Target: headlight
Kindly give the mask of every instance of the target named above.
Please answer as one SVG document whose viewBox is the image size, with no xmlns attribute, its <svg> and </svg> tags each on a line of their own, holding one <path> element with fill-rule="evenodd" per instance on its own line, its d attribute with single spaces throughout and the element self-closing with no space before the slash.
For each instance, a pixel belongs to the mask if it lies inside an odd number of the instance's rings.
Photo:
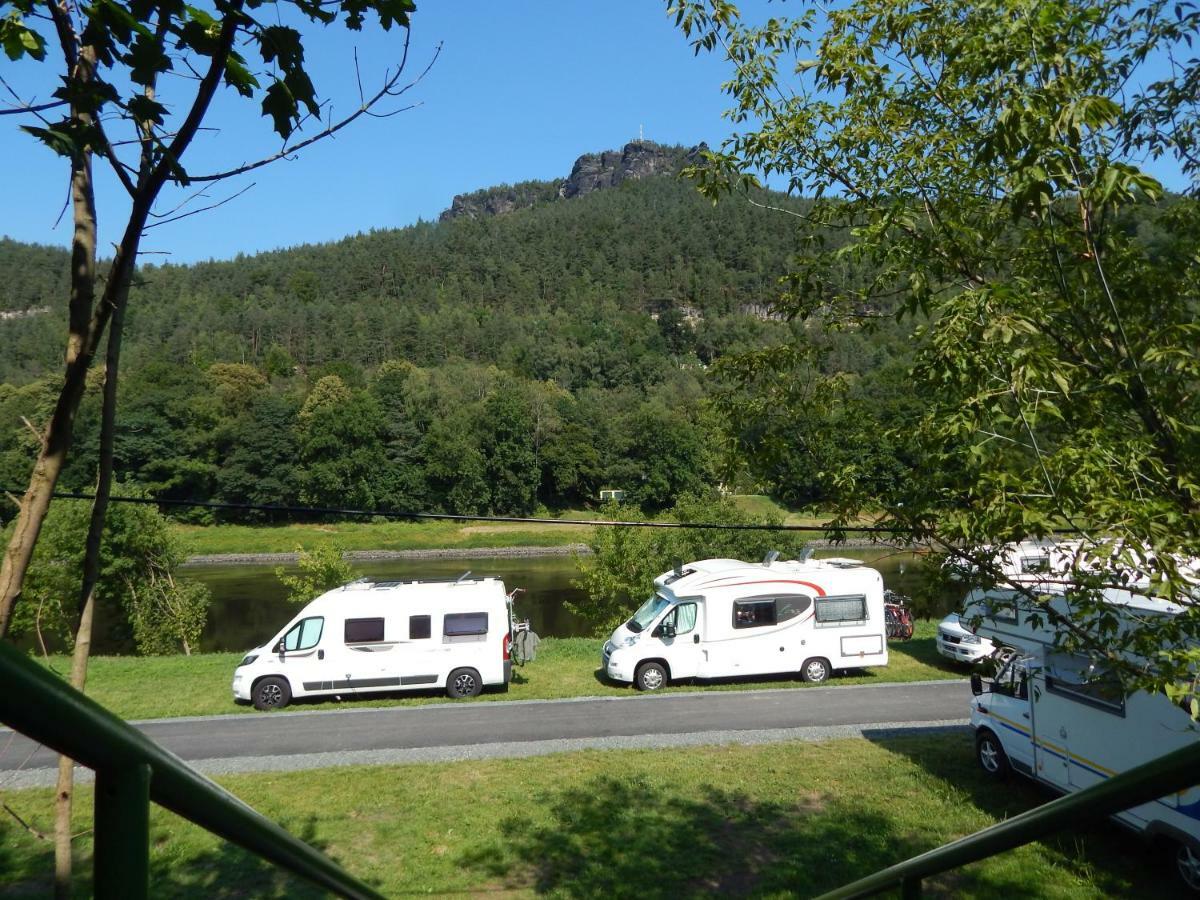
<svg viewBox="0 0 1200 900">
<path fill-rule="evenodd" d="M 977 645 L 981 643 L 981 638 L 977 635 L 971 635 L 969 634 L 962 637 L 960 643 L 967 644 Z"/>
<path fill-rule="evenodd" d="M 632 635 L 624 638 L 617 644 L 617 648 L 626 648 L 631 647 L 639 641 L 640 635 Z"/>
<path fill-rule="evenodd" d="M 244 657 L 238 665 L 238 668 L 248 665 L 252 664 L 258 658 L 258 654 L 251 654 Z"/>
</svg>

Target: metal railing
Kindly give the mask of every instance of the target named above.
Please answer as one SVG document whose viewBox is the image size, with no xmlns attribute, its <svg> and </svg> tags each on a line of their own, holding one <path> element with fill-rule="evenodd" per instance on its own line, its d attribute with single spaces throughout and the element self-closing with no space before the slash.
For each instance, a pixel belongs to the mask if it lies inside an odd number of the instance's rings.
<svg viewBox="0 0 1200 900">
<path fill-rule="evenodd" d="M 0 642 L 0 721 L 96 772 L 94 827 L 94 892 L 97 897 L 144 898 L 149 897 L 149 805 L 152 801 L 211 832 L 335 894 L 350 898 L 380 898 L 380 894 L 347 873 L 329 858 L 262 815 L 196 771 L 136 729 L 6 643 Z"/>
<path fill-rule="evenodd" d="M 1100 819 L 1195 785 L 1200 777 L 1200 741 L 1085 789 L 1068 795 L 822 895 L 818 900 L 846 900 L 874 895 L 899 886 L 903 897 L 920 897 L 922 879 L 981 860 L 1088 821 Z"/>
</svg>

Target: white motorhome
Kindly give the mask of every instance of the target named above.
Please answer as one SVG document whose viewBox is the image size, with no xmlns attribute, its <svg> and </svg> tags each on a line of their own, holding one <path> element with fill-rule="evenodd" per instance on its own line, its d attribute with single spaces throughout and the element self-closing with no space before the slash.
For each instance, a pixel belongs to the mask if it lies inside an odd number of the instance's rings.
<svg viewBox="0 0 1200 900">
<path fill-rule="evenodd" d="M 493 578 L 469 579 L 468 574 L 455 581 L 353 582 L 328 592 L 310 602 L 268 642 L 250 651 L 237 666 L 231 683 L 235 699 L 266 710 L 286 706 L 295 697 L 360 695 L 365 693 L 442 688 L 453 699 L 477 696 L 485 685 L 507 686 L 511 676 L 511 600 L 501 581 Z"/>
<path fill-rule="evenodd" d="M 970 723 L 975 732 L 976 756 L 985 773 L 1000 779 L 1013 770 L 1063 792 L 1074 792 L 1199 740 L 1200 736 L 1188 713 L 1161 694 L 1126 693 L 1112 676 L 1105 676 L 1087 656 L 1056 651 L 1053 626 L 1030 618 L 1031 608 L 1013 591 L 976 592 L 968 599 L 968 612 L 981 616 L 978 633 L 1006 646 L 999 654 L 1000 666 L 996 676 L 986 685 L 980 675 L 973 675 Z M 1174 848 L 1178 872 L 1191 888 L 1200 892 L 1200 785 L 1117 814 L 1114 818 L 1151 840 L 1168 842 Z M 1133 627 L 1141 617 L 1178 614 L 1182 607 L 1120 591 L 1108 591 L 1104 599 L 1120 611 L 1121 627 Z M 1065 601 L 1058 596 L 1049 601 L 1065 612 Z"/>
<path fill-rule="evenodd" d="M 618 627 L 604 645 L 601 660 L 604 673 L 614 681 L 632 683 L 641 690 L 656 690 L 672 680 L 795 673 L 812 682 L 824 682 L 835 670 L 888 664 L 882 576 L 854 559 L 775 561 L 773 553 L 760 565 L 729 559 L 708 559 L 681 566 L 654 579 L 654 593 L 627 622 Z"/>
</svg>

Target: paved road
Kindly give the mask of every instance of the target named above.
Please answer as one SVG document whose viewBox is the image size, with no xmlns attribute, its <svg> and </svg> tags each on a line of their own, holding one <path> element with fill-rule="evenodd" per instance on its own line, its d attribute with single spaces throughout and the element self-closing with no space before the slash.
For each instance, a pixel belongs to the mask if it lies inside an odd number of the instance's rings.
<svg viewBox="0 0 1200 900">
<path fill-rule="evenodd" d="M 540 753 L 589 747 L 663 746 L 828 737 L 862 733 L 863 729 L 963 724 L 970 694 L 964 680 L 904 684 L 668 694 L 568 700 L 449 703 L 418 707 L 355 709 L 315 709 L 277 713 L 160 720 L 135 723 L 142 731 L 179 756 L 210 772 L 244 771 Z M 54 754 L 19 735 L 0 728 L 0 788 L 52 783 L 45 775 L 57 764 Z"/>
</svg>

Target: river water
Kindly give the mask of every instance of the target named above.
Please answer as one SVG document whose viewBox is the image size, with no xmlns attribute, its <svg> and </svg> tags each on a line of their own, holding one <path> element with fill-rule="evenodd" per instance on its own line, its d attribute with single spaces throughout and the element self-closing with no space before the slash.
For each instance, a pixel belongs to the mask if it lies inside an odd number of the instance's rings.
<svg viewBox="0 0 1200 900">
<path fill-rule="evenodd" d="M 457 577 L 468 571 L 477 576 L 492 575 L 501 578 L 509 589 L 522 588 L 514 604 L 517 619 L 530 619 L 531 627 L 541 636 L 566 637 L 587 635 L 585 625 L 563 605 L 565 600 L 586 601 L 586 593 L 572 584 L 579 572 L 571 556 L 543 556 L 539 557 L 433 559 L 403 559 L 353 562 L 354 574 L 380 580 L 444 579 Z M 298 610 L 286 600 L 286 589 L 275 573 L 275 564 L 188 566 L 179 574 L 207 585 L 212 594 L 208 623 L 200 645 L 205 652 L 240 651 L 260 644 L 275 634 Z M 944 598 L 928 599 L 927 581 L 919 558 L 910 552 L 869 550 L 818 551 L 817 556 L 854 557 L 880 570 L 887 587 L 906 595 L 924 598 L 916 609 L 923 614 L 939 614 L 953 602 Z"/>
</svg>

